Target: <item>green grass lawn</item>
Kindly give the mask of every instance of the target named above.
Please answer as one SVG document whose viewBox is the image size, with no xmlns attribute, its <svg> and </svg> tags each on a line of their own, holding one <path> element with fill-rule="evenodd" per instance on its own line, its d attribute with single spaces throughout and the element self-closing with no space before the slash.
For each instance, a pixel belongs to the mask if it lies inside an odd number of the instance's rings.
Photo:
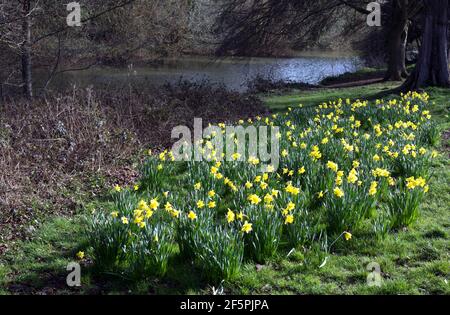
<svg viewBox="0 0 450 315">
<path fill-rule="evenodd" d="M 287 257 L 290 248 L 284 248 L 276 258 L 265 266 L 245 265 L 239 277 L 232 282 L 223 284 L 225 293 L 244 294 L 450 294 L 449 230 L 450 224 L 450 175 L 449 142 L 448 133 L 440 145 L 441 157 L 434 162 L 430 193 L 422 207 L 421 218 L 410 229 L 391 234 L 384 241 L 375 241 L 372 234 L 354 235 L 351 241 L 337 244 L 323 267 L 319 268 L 326 258 L 325 254 L 314 251 L 308 253 L 294 252 Z M 74 261 L 76 252 L 85 249 L 87 245 L 83 238 L 84 217 L 94 209 L 107 207 L 107 201 L 91 200 L 85 203 L 85 208 L 76 217 L 59 217 L 50 219 L 37 230 L 31 239 L 10 245 L 10 249 L 0 260 L 0 294 L 35 293 L 60 294 L 82 293 L 86 294 L 107 293 L 194 294 L 211 293 L 211 289 L 201 273 L 188 263 L 175 258 L 164 280 L 151 279 L 136 284 L 114 275 L 99 275 L 94 273 L 88 260 L 82 267 L 82 288 L 70 289 L 65 284 L 67 262 Z M 371 98 L 381 92 L 385 92 L 395 85 L 388 83 L 341 89 L 319 89 L 311 91 L 294 91 L 287 95 L 265 97 L 266 104 L 275 111 L 282 111 L 299 104 L 310 106 L 338 98 L 363 99 Z M 450 90 L 433 88 L 428 90 L 434 103 L 431 110 L 443 131 L 450 130 L 449 110 Z M 368 272 L 365 267 L 372 262 L 379 263 L 384 281 L 381 287 L 369 287 L 366 282 Z"/>
<path fill-rule="evenodd" d="M 303 90 L 293 91 L 288 94 L 277 96 L 265 96 L 263 97 L 266 104 L 274 111 L 281 111 L 285 110 L 290 106 L 295 106 L 301 104 L 305 106 L 315 106 L 318 104 L 341 98 L 344 99 L 348 98 L 353 99 L 371 99 L 383 92 L 389 91 L 389 90 L 398 86 L 398 84 L 389 82 L 390 83 L 382 83 L 364 86 L 345 88 L 320 88 L 312 90 Z"/>
</svg>

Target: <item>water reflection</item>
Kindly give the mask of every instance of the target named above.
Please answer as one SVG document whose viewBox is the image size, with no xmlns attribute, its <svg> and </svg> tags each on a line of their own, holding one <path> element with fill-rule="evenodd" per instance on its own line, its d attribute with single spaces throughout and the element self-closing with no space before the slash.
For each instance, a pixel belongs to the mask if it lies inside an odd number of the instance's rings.
<svg viewBox="0 0 450 315">
<path fill-rule="evenodd" d="M 355 72 L 364 65 L 358 57 L 311 57 L 289 58 L 232 58 L 214 59 L 202 57 L 189 58 L 171 59 L 162 60 L 160 64 L 141 67 L 131 67 L 127 69 L 111 68 L 96 68 L 80 72 L 65 73 L 55 80 L 58 84 L 70 85 L 74 83 L 80 86 L 94 85 L 110 85 L 116 83 L 123 83 L 132 82 L 159 85 L 169 82 L 175 82 L 181 78 L 193 81 L 198 81 L 207 79 L 214 83 L 223 83 L 231 90 L 244 91 L 247 87 L 248 82 L 258 76 L 264 78 L 302 83 L 317 84 L 326 77 L 339 75 L 348 72 Z"/>
</svg>

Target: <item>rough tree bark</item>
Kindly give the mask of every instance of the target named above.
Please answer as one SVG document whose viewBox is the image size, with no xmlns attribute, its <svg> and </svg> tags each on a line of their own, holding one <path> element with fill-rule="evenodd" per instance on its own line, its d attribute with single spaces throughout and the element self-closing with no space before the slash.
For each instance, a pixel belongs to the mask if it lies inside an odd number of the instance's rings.
<svg viewBox="0 0 450 315">
<path fill-rule="evenodd" d="M 408 14 L 408 2 L 404 0 L 393 1 L 392 10 L 392 23 L 387 40 L 388 54 L 388 69 L 385 75 L 385 80 L 399 81 L 408 76 L 405 60 L 406 58 L 406 48 L 408 36 L 409 23 Z"/>
<path fill-rule="evenodd" d="M 422 38 L 422 44 L 420 49 L 418 61 L 412 74 L 404 84 L 401 90 L 417 90 L 424 87 L 431 86 L 450 87 L 448 51 L 448 18 L 449 0 L 424 0 L 425 11 L 424 12 L 424 28 Z"/>
<path fill-rule="evenodd" d="M 22 76 L 23 92 L 25 97 L 29 99 L 33 99 L 32 68 L 31 45 L 31 0 L 23 0 L 22 14 L 23 16 L 22 27 L 22 31 L 23 41 L 21 45 Z"/>
</svg>

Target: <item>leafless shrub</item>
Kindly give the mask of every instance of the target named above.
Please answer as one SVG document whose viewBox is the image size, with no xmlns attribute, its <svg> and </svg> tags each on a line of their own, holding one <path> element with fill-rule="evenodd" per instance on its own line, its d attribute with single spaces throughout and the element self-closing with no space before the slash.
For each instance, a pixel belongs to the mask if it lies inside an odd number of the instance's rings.
<svg viewBox="0 0 450 315">
<path fill-rule="evenodd" d="M 136 179 L 137 174 L 130 166 L 144 149 L 153 148 L 160 149 L 169 147 L 172 142 L 170 138 L 172 127 L 180 125 L 192 126 L 194 117 L 201 117 L 206 122 L 231 121 L 267 112 L 257 97 L 227 91 L 223 86 L 211 86 L 206 82 L 199 84 L 181 82 L 176 85 L 167 85 L 161 88 L 144 92 L 132 89 L 118 89 L 113 92 L 105 90 L 76 89 L 30 102 L 22 100 L 10 100 L 0 107 L 0 238 L 20 237 L 39 215 L 60 214 L 71 214 L 80 207 L 79 203 L 98 191 L 114 184 L 129 185 Z"/>
</svg>

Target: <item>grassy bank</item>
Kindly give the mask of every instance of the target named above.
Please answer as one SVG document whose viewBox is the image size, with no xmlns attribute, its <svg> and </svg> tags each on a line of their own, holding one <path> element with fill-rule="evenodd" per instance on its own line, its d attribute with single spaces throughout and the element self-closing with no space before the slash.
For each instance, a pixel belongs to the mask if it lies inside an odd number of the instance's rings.
<svg viewBox="0 0 450 315">
<path fill-rule="evenodd" d="M 315 106 L 324 102 L 341 98 L 344 99 L 349 98 L 354 100 L 359 99 L 373 99 L 378 93 L 389 91 L 389 90 L 398 86 L 398 84 L 391 82 L 386 83 L 380 83 L 371 85 L 346 88 L 320 88 L 309 90 L 293 90 L 283 95 L 277 96 L 264 96 L 265 103 L 273 110 L 271 111 L 280 112 L 285 111 L 290 106 L 295 106 L 302 103 L 305 106 Z"/>
<path fill-rule="evenodd" d="M 338 84 L 348 83 L 373 79 L 383 78 L 386 71 L 386 69 L 368 68 L 363 68 L 353 73 L 346 73 L 342 75 L 334 77 L 328 77 L 321 81 L 321 85 L 325 85 L 325 86 L 329 85 Z"/>
<path fill-rule="evenodd" d="M 449 294 L 448 278 L 450 274 L 449 253 L 449 235 L 450 219 L 448 213 L 450 202 L 450 166 L 448 131 L 440 146 L 441 156 L 434 164 L 430 192 L 423 207 L 420 219 L 413 227 L 390 235 L 383 241 L 375 242 L 370 235 L 357 235 L 344 247 L 338 246 L 322 268 L 317 268 L 325 259 L 324 255 L 316 253 L 310 255 L 298 252 L 289 255 L 281 254 L 265 266 L 245 265 L 239 277 L 231 283 L 224 283 L 225 293 L 248 294 L 296 294 L 319 293 L 349 294 L 353 293 L 416 294 Z M 75 293 L 65 286 L 66 268 L 67 263 L 74 260 L 77 252 L 86 248 L 87 244 L 83 239 L 84 217 L 95 209 L 108 208 L 108 202 L 100 199 L 89 198 L 79 210 L 79 214 L 74 216 L 59 216 L 46 221 L 32 236 L 31 240 L 18 242 L 0 258 L 0 293 Z M 88 258 L 83 265 L 82 287 L 74 292 L 81 293 L 155 293 L 159 294 L 194 293 L 211 293 L 208 283 L 198 269 L 183 261 L 172 261 L 166 280 L 154 280 L 133 284 L 122 278 L 109 275 L 99 275 L 93 272 L 91 263 Z M 394 84 L 377 84 L 368 86 L 342 89 L 320 89 L 308 91 L 293 91 L 287 95 L 266 97 L 265 101 L 273 111 L 285 111 L 290 106 L 301 104 L 312 106 L 337 98 L 366 99 L 392 88 Z M 430 110 L 443 131 L 450 129 L 448 101 L 450 97 L 450 91 L 442 89 L 429 89 L 431 101 L 436 103 Z M 382 288 L 371 288 L 366 285 L 367 265 L 372 262 L 380 264 L 384 281 Z"/>
<path fill-rule="evenodd" d="M 236 285 L 237 293 L 325 294 L 450 294 L 448 282 L 450 271 L 449 256 L 450 252 L 449 239 L 450 217 L 448 213 L 450 209 L 450 172 L 449 131 L 450 125 L 449 108 L 450 90 L 432 88 L 427 91 L 433 104 L 431 110 L 443 133 L 440 149 L 442 156 L 433 166 L 432 192 L 423 206 L 420 220 L 410 229 L 401 231 L 380 242 L 374 242 L 361 234 L 351 248 L 341 249 L 337 255 L 331 256 L 323 268 L 309 268 L 302 265 L 304 256 L 288 258 L 280 257 L 278 261 L 259 272 L 249 265 L 244 277 Z M 266 103 L 276 111 L 283 111 L 289 106 L 300 104 L 311 106 L 336 98 L 364 99 L 371 98 L 379 93 L 395 87 L 395 83 L 381 83 L 367 86 L 342 89 L 331 89 L 312 91 L 298 91 L 287 95 L 265 98 Z M 367 271 L 365 267 L 371 262 L 377 262 L 381 266 L 384 283 L 381 288 L 371 288 L 366 285 Z"/>
</svg>

